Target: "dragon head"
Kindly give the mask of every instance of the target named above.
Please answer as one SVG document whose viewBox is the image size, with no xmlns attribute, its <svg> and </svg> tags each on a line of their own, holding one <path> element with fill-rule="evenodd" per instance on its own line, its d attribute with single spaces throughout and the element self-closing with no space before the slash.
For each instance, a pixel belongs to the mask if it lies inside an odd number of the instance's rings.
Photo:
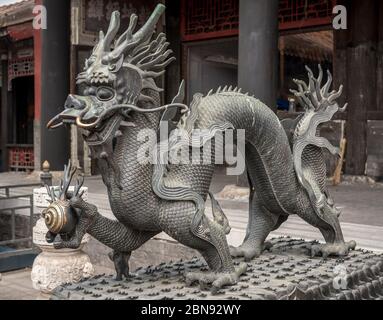
<svg viewBox="0 0 383 320">
<path fill-rule="evenodd" d="M 69 95 L 65 103 L 65 108 L 63 112 L 55 116 L 48 124 L 48 128 L 55 128 L 65 124 L 74 124 L 90 133 L 96 133 L 100 136 L 112 131 L 111 126 L 117 127 L 118 120 L 108 121 L 112 119 L 124 119 L 133 110 L 140 111 L 140 102 L 154 101 L 149 97 L 144 95 L 142 91 L 146 89 L 151 89 L 157 92 L 163 91 L 155 83 L 154 79 L 164 73 L 164 68 L 176 58 L 170 56 L 172 51 L 167 49 L 168 43 L 164 34 L 160 33 L 156 38 L 152 39 L 157 23 L 165 9 L 162 4 L 158 4 L 156 8 L 145 24 L 136 33 L 137 15 L 131 15 L 128 29 L 120 37 L 116 37 L 120 27 L 120 15 L 118 11 L 113 12 L 108 30 L 106 34 L 100 31 L 99 40 L 95 46 L 90 58 L 86 60 L 84 71 L 77 76 L 77 83 L 84 86 L 83 95 Z"/>
</svg>

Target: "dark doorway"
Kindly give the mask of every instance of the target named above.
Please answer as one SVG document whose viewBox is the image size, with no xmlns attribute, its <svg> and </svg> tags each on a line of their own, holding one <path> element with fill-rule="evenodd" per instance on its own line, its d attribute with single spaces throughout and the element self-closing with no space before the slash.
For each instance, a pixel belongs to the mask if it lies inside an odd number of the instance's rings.
<svg viewBox="0 0 383 320">
<path fill-rule="evenodd" d="M 28 77 L 23 77 L 17 78 L 12 81 L 12 108 L 11 106 L 12 121 L 9 134 L 11 144 L 26 145 L 33 145 L 33 132 L 34 110 L 34 77 L 30 76 Z"/>
<path fill-rule="evenodd" d="M 188 101 L 190 102 L 194 94 L 198 92 L 205 94 L 211 89 L 218 89 L 219 86 L 237 86 L 238 42 L 237 38 L 230 38 L 228 39 L 224 39 L 205 41 L 198 43 L 189 43 L 185 45 L 187 52 L 188 59 L 187 74 L 187 85 Z"/>
<path fill-rule="evenodd" d="M 1 148 L 3 148 L 2 139 L 4 139 L 4 137 L 2 135 L 2 130 L 0 130 L 0 172 L 6 171 L 5 170 L 3 160 L 3 153 L 5 151 Z M 1 105 L 2 101 L 1 96 L 2 95 L 1 84 L 0 85 L 0 125 L 1 127 L 2 119 L 3 115 L 1 111 Z"/>
<path fill-rule="evenodd" d="M 11 89 L 9 96 L 9 118 L 7 131 L 8 135 L 7 148 L 8 168 L 5 170 L 12 171 L 30 171 L 34 169 L 34 148 L 33 144 L 34 136 L 34 76 L 29 76 L 27 77 L 21 77 L 12 80 Z"/>
</svg>

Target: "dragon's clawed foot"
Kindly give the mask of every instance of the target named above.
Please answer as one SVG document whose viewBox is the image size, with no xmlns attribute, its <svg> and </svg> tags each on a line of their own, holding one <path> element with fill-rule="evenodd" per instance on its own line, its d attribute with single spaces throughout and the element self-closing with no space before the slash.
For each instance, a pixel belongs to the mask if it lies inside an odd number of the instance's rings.
<svg viewBox="0 0 383 320">
<path fill-rule="evenodd" d="M 58 242 L 54 242 L 53 245 L 56 250 L 63 249 L 77 249 L 80 247 L 82 238 L 81 239 L 75 236 L 69 240 L 67 241 L 63 240 Z"/>
<path fill-rule="evenodd" d="M 84 201 L 81 197 L 76 196 L 70 199 L 70 204 L 73 209 L 76 210 L 78 219 L 73 231 L 67 234 L 60 234 L 61 241 L 55 240 L 56 235 L 50 232 L 47 233 L 46 237 L 51 243 L 54 239 L 55 241 L 53 244 L 55 249 L 65 249 L 63 248 L 75 249 L 79 248 L 83 239 L 88 229 L 93 223 L 95 218 L 98 214 L 97 207 Z"/>
<path fill-rule="evenodd" d="M 131 252 L 122 252 L 114 251 L 109 253 L 109 257 L 114 263 L 115 268 L 116 272 L 116 279 L 117 281 L 121 281 L 123 279 L 123 275 L 127 280 L 129 277 L 129 260 L 131 256 Z"/>
<path fill-rule="evenodd" d="M 262 244 L 256 244 L 248 242 L 244 242 L 243 244 L 238 247 L 229 246 L 231 256 L 234 257 L 244 257 L 245 261 L 249 261 L 253 259 L 254 258 L 259 257 L 264 250 L 268 250 L 272 247 L 271 243 L 266 241 Z"/>
<path fill-rule="evenodd" d="M 212 294 L 216 294 L 221 288 L 227 285 L 235 285 L 238 281 L 239 277 L 246 272 L 247 268 L 247 263 L 241 263 L 235 271 L 231 272 L 190 272 L 186 274 L 186 285 L 191 286 L 193 283 L 198 282 L 202 290 L 206 290 L 211 284 L 211 290 Z"/>
<path fill-rule="evenodd" d="M 356 242 L 352 240 L 352 241 L 347 242 L 335 243 L 328 243 L 324 244 L 314 245 L 311 248 L 311 257 L 318 256 L 322 255 L 321 256 L 326 259 L 329 256 L 347 256 L 350 250 L 354 250 L 356 246 Z"/>
</svg>

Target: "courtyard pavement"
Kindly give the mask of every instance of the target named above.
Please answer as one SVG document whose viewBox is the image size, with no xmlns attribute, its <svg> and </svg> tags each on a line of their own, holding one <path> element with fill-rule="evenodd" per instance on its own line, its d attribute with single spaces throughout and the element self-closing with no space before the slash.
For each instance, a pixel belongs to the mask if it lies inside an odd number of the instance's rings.
<svg viewBox="0 0 383 320">
<path fill-rule="evenodd" d="M 21 270 L 13 271 L 1 274 L 2 279 L 0 281 L 0 300 L 36 300 L 39 296 L 39 291 L 35 290 L 32 286 L 31 277 L 30 272 L 31 274 L 31 269 L 23 269 Z"/>
<path fill-rule="evenodd" d="M 355 240 L 360 248 L 383 252 L 383 183 L 358 183 L 344 182 L 337 186 L 329 186 L 330 192 L 338 207 L 342 210 L 341 221 L 343 233 L 346 240 Z M 222 198 L 222 190 L 225 186 L 235 184 L 236 177 L 227 176 L 219 172 L 213 180 L 211 191 L 215 194 L 230 222 L 232 229 L 227 241 L 232 245 L 240 245 L 245 235 L 248 216 L 248 203 L 245 195 L 235 199 Z M 26 269 L 2 274 L 2 280 L 0 280 L 0 299 L 34 299 L 38 297 L 38 292 L 32 288 L 30 278 L 30 270 Z M 304 238 L 308 240 L 316 239 L 321 241 L 323 239 L 320 232 L 296 216 L 291 216 L 279 229 L 273 232 L 271 236 L 277 236 L 286 235 L 297 238 Z M 85 178 L 85 184 L 89 189 L 89 202 L 94 203 L 99 209 L 100 213 L 108 217 L 113 218 L 104 186 L 99 175 Z M 38 175 L 29 175 L 21 173 L 2 173 L 0 177 L 0 185 L 30 183 L 39 182 Z M 31 193 L 32 188 L 17 189 L 14 194 Z M 160 239 L 173 240 L 164 234 L 159 234 L 156 238 Z M 211 215 L 208 201 L 207 206 L 207 214 Z"/>
</svg>

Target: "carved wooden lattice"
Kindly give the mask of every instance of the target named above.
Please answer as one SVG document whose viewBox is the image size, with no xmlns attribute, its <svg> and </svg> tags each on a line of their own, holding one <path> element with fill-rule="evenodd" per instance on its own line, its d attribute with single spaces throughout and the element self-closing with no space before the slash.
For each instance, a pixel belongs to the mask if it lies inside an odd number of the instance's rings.
<svg viewBox="0 0 383 320">
<path fill-rule="evenodd" d="M 32 57 L 26 57 L 28 58 L 23 58 L 11 60 L 9 61 L 8 70 L 8 82 L 9 90 L 11 90 L 11 81 L 16 78 L 20 77 L 29 76 L 33 76 L 34 74 L 34 58 Z"/>
<path fill-rule="evenodd" d="M 90 33 L 90 34 L 95 33 L 98 35 L 98 30 L 107 30 L 111 18 L 112 12 L 116 10 L 120 12 L 121 26 L 122 26 L 120 32 L 126 29 L 129 25 L 130 17 L 134 12 L 138 17 L 137 27 L 141 27 L 146 21 L 154 9 L 157 3 L 164 2 L 159 0 L 128 0 L 85 0 L 81 1 L 83 13 L 82 15 L 83 23 L 83 32 Z"/>
<path fill-rule="evenodd" d="M 332 10 L 335 5 L 336 1 L 332 0 L 279 0 L 279 28 L 282 30 L 287 29 L 311 27 L 313 26 L 330 24 L 332 17 Z"/>
<path fill-rule="evenodd" d="M 33 57 L 29 57 L 27 58 L 17 59 L 9 61 L 9 78 L 13 79 L 19 77 L 25 76 L 29 76 L 34 74 L 34 59 Z"/>
<path fill-rule="evenodd" d="M 238 34 L 239 24 L 239 0 L 182 0 L 181 11 L 181 33 L 183 41 L 189 41 L 230 36 L 234 36 Z M 336 0 L 279 0 L 279 29 L 282 30 L 300 28 L 304 28 L 321 25 L 327 25 L 331 24 L 332 14 L 332 7 L 336 4 Z"/>
<path fill-rule="evenodd" d="M 30 170 L 34 169 L 34 148 L 32 147 L 26 147 L 17 146 L 13 147 L 9 147 L 8 151 L 9 157 L 9 167 L 11 171 L 21 171 Z"/>
<path fill-rule="evenodd" d="M 181 8 L 181 32 L 183 40 L 187 41 L 235 35 L 238 33 L 239 13 L 239 0 L 192 0 L 187 1 L 183 0 Z"/>
</svg>

